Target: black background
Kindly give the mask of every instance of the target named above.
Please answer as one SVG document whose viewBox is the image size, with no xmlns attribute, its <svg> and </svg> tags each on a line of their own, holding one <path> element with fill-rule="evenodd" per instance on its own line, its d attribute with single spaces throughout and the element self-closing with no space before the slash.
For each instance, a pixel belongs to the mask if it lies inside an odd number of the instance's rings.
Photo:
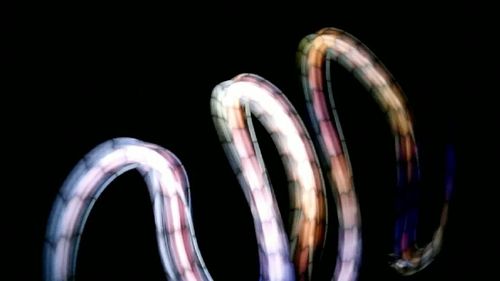
<svg viewBox="0 0 500 281">
<path fill-rule="evenodd" d="M 463 188 L 469 180 L 464 164 L 468 153 L 462 138 L 466 134 L 464 126 L 463 94 L 472 90 L 469 61 L 474 54 L 474 37 L 466 37 L 464 45 L 456 42 L 475 29 L 465 19 L 475 12 L 459 7 L 438 8 L 430 5 L 339 6 L 313 3 L 289 4 L 278 9 L 251 3 L 245 5 L 221 4 L 172 3 L 164 6 L 106 5 L 41 6 L 19 11 L 17 25 L 22 27 L 16 58 L 22 74 L 14 97 L 16 108 L 15 120 L 10 122 L 13 132 L 8 139 L 24 155 L 13 161 L 21 183 L 13 184 L 16 198 L 24 198 L 12 218 L 15 239 L 26 236 L 10 257 L 20 267 L 14 267 L 16 280 L 35 280 L 41 278 L 43 237 L 51 206 L 58 190 L 76 162 L 98 144 L 115 137 L 132 137 L 161 145 L 176 154 L 185 166 L 191 186 L 193 220 L 201 253 L 214 280 L 256 280 L 258 276 L 257 249 L 251 216 L 242 192 L 225 157 L 210 116 L 210 94 L 217 84 L 245 72 L 258 74 L 269 80 L 285 93 L 310 129 L 298 75 L 295 53 L 300 39 L 324 27 L 336 27 L 351 33 L 371 49 L 393 74 L 407 95 L 414 116 L 417 139 L 421 149 L 424 180 L 422 224 L 423 240 L 427 238 L 439 215 L 437 210 L 441 199 L 444 145 L 450 125 L 455 131 L 453 138 L 457 148 L 457 187 L 451 203 L 449 221 L 444 238 L 443 252 L 430 267 L 412 277 L 398 277 L 387 265 L 391 244 L 393 212 L 394 151 L 392 138 L 384 116 L 368 94 L 349 73 L 337 66 L 334 70 L 335 92 L 351 158 L 362 214 L 364 253 L 359 280 L 423 280 L 454 279 L 481 269 L 476 241 L 479 236 L 471 223 L 470 210 L 478 196 L 465 193 Z M 77 269 L 77 280 L 137 278 L 143 280 L 165 280 L 156 246 L 153 218 L 146 187 L 137 173 L 130 172 L 117 179 L 102 195 L 89 217 L 82 240 Z M 281 164 L 270 138 L 257 127 L 278 200 L 286 221 L 287 192 Z M 331 228 L 324 261 L 319 266 L 318 280 L 326 280 L 333 270 L 336 245 L 334 205 L 331 201 Z"/>
</svg>

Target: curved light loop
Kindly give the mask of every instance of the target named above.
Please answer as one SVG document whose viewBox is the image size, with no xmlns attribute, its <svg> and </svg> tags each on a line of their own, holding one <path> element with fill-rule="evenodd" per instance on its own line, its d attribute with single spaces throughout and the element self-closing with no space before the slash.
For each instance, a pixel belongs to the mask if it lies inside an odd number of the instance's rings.
<svg viewBox="0 0 500 281">
<path fill-rule="evenodd" d="M 315 255 L 325 243 L 327 219 L 326 191 L 321 167 L 308 132 L 293 106 L 279 89 L 263 78 L 252 74 L 241 74 L 231 80 L 221 83 L 213 89 L 211 103 L 212 117 L 221 143 L 248 202 L 253 218 L 259 251 L 260 281 L 312 280 Z M 430 264 L 440 250 L 454 178 L 454 151 L 452 146 L 448 146 L 445 194 L 445 199 L 440 222 L 431 242 L 421 249 L 416 246 L 416 237 L 418 206 L 407 199 L 417 193 L 420 176 L 418 154 L 411 118 L 403 92 L 386 69 L 364 45 L 352 36 L 338 29 L 326 28 L 303 39 L 299 47 L 298 56 L 306 102 L 328 181 L 334 195 L 339 225 L 337 261 L 333 280 L 352 281 L 357 279 L 361 256 L 361 224 L 360 213 L 354 186 L 351 164 L 331 89 L 330 60 L 335 60 L 352 72 L 371 93 L 387 116 L 395 140 L 397 169 L 398 215 L 395 226 L 394 261 L 391 265 L 403 275 L 413 274 Z M 44 252 L 45 280 L 69 281 L 75 278 L 76 258 L 80 239 L 87 218 L 95 202 L 108 185 L 122 173 L 135 169 L 141 173 L 147 185 L 152 202 L 160 255 L 168 280 L 212 281 L 197 245 L 190 210 L 189 183 L 183 166 L 174 154 L 160 146 L 129 138 L 117 138 L 101 144 L 85 156 L 71 172 L 58 194 L 49 219 Z M 286 233 L 252 123 L 252 114 L 271 136 L 283 163 L 289 184 L 291 231 Z M 324 87 L 328 90 L 332 113 L 328 107 Z"/>
<path fill-rule="evenodd" d="M 214 89 L 211 108 L 214 121 L 222 144 L 242 187 L 252 211 L 255 225 L 267 221 L 281 225 L 281 217 L 271 187 L 253 128 L 250 113 L 254 114 L 272 137 L 284 164 L 288 180 L 291 199 L 290 208 L 292 223 L 290 238 L 291 254 L 295 263 L 295 269 L 298 280 L 311 280 L 313 257 L 318 245 L 322 245 L 325 236 L 326 206 L 323 181 L 319 164 L 307 130 L 293 107 L 279 89 L 261 77 L 249 74 L 242 74 L 229 81 L 220 84 Z M 279 235 L 285 239 L 286 233 L 273 234 L 267 230 L 255 228 L 260 248 L 265 249 L 260 253 L 265 253 L 269 246 L 259 241 L 266 241 L 267 236 Z M 275 250 L 286 251 L 289 246 L 285 243 L 272 245 Z M 268 263 L 261 254 L 261 265 Z"/>
<path fill-rule="evenodd" d="M 80 238 L 87 218 L 95 202 L 103 191 L 116 177 L 129 170 L 136 169 L 142 174 L 147 185 L 153 206 L 159 251 L 167 277 L 171 280 L 212 280 L 206 268 L 199 252 L 193 228 L 189 204 L 188 180 L 184 169 L 177 157 L 167 150 L 156 145 L 129 138 L 117 138 L 101 144 L 85 156 L 75 167 L 63 185 L 54 204 L 48 226 L 45 245 L 45 280 L 73 280 L 75 276 L 76 259 Z"/>
<path fill-rule="evenodd" d="M 386 113 L 395 140 L 397 172 L 398 206 L 395 230 L 394 252 L 395 260 L 391 265 L 401 274 L 410 275 L 424 268 L 431 263 L 440 250 L 442 235 L 446 222 L 449 198 L 452 190 L 454 169 L 453 146 L 448 147 L 445 200 L 442 210 L 440 223 L 434 234 L 432 241 L 422 248 L 418 248 L 416 244 L 416 236 L 418 209 L 416 202 L 410 202 L 407 198 L 415 198 L 415 194 L 418 190 L 418 183 L 420 176 L 418 153 L 411 119 L 406 100 L 402 91 L 389 72 L 363 44 L 351 35 L 341 30 L 333 28 L 325 28 L 315 34 L 308 36 L 301 41 L 298 54 L 303 86 L 310 117 L 313 121 L 315 134 L 318 139 L 327 164 L 333 173 L 341 174 L 349 172 L 346 177 L 346 192 L 354 194 L 351 172 L 351 167 L 344 138 L 334 100 L 331 85 L 330 60 L 337 61 L 348 70 L 370 91 L 382 110 Z M 324 87 L 325 83 L 328 89 L 333 118 L 330 117 Z M 344 207 L 343 201 L 347 201 L 341 192 L 336 197 L 338 209 Z M 333 185 L 342 186 L 333 176 Z M 326 76 L 322 67 L 326 68 Z M 337 277 L 342 273 L 337 272 Z"/>
</svg>

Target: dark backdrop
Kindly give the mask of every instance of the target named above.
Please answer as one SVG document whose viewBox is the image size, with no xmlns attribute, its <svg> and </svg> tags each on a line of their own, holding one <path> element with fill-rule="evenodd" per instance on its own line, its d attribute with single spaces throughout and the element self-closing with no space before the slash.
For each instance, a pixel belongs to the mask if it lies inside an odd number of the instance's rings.
<svg viewBox="0 0 500 281">
<path fill-rule="evenodd" d="M 261 75 L 281 89 L 297 109 L 310 130 L 294 54 L 301 38 L 324 27 L 337 27 L 354 35 L 370 48 L 393 74 L 406 93 L 414 116 L 417 139 L 421 149 L 424 180 L 423 193 L 422 236 L 425 241 L 437 221 L 443 181 L 444 146 L 449 128 L 454 128 L 458 162 L 457 188 L 450 207 L 449 223 L 444 236 L 443 252 L 428 269 L 406 280 L 454 279 L 481 267 L 476 258 L 476 229 L 462 221 L 469 221 L 470 199 L 461 188 L 467 180 L 464 165 L 466 155 L 461 138 L 465 133 L 461 123 L 463 94 L 471 89 L 467 64 L 472 52 L 467 46 L 474 45 L 474 38 L 469 38 L 469 44 L 457 44 L 457 38 L 473 29 L 462 19 L 467 13 L 460 7 L 437 8 L 431 5 L 336 6 L 332 4 L 290 4 L 279 9 L 262 6 L 250 2 L 245 5 L 174 3 L 158 7 L 127 5 L 103 5 L 41 6 L 19 15 L 22 41 L 18 55 L 22 76 L 15 99 L 18 104 L 15 132 L 10 138 L 24 155 L 14 162 L 21 183 L 14 184 L 17 198 L 22 198 L 13 220 L 15 238 L 26 237 L 10 258 L 21 266 L 15 270 L 16 280 L 38 279 L 41 275 L 43 238 L 48 216 L 57 191 L 73 167 L 90 149 L 111 138 L 127 136 L 158 144 L 174 152 L 186 167 L 191 186 L 193 220 L 201 252 L 208 268 L 215 280 L 256 280 L 258 276 L 257 249 L 250 211 L 218 141 L 210 115 L 210 96 L 214 85 L 245 72 Z M 334 65 L 334 88 L 350 153 L 362 213 L 364 249 L 360 280 L 405 280 L 392 272 L 387 264 L 391 243 L 393 213 L 394 151 L 392 138 L 385 118 L 369 95 L 351 75 Z M 116 180 L 101 196 L 89 217 L 82 240 L 77 269 L 77 280 L 137 278 L 143 280 L 165 280 L 156 245 L 152 211 L 146 188 L 137 172 L 129 172 Z M 286 222 L 288 196 L 282 166 L 269 136 L 257 127 L 277 197 Z M 333 270 L 336 246 L 334 205 L 331 201 L 331 236 L 316 280 L 326 280 Z"/>
</svg>

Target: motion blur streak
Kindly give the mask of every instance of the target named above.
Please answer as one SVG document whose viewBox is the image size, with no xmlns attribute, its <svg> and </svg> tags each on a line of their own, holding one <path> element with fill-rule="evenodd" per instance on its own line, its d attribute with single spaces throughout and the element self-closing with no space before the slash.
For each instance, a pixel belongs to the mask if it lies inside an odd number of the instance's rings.
<svg viewBox="0 0 500 281">
<path fill-rule="evenodd" d="M 136 169 L 141 172 L 147 184 L 151 198 L 154 211 L 158 245 L 163 265 L 169 280 L 212 280 L 199 253 L 191 220 L 188 183 L 185 171 L 179 160 L 169 151 L 156 145 L 129 138 L 118 138 L 103 143 L 89 153 L 79 162 L 65 182 L 55 202 L 49 222 L 45 246 L 45 280 L 73 280 L 75 276 L 76 258 L 80 239 L 86 219 L 94 203 L 102 192 L 116 177 L 129 170 Z"/>
<path fill-rule="evenodd" d="M 265 259 L 273 253 L 287 253 L 288 245 L 282 241 L 286 241 L 286 233 L 273 233 L 267 229 L 258 228 L 259 224 L 282 224 L 279 212 L 264 165 L 252 124 L 250 112 L 254 114 L 272 137 L 284 164 L 289 184 L 292 224 L 290 236 L 291 252 L 296 266 L 297 280 L 310 280 L 312 271 L 313 255 L 318 245 L 323 244 L 326 217 L 324 187 L 320 169 L 311 140 L 301 120 L 293 107 L 279 89 L 261 77 L 249 74 L 242 74 L 229 81 L 221 83 L 214 89 L 212 103 L 212 114 L 222 144 L 242 187 L 252 211 L 259 245 L 265 255 L 260 255 L 261 265 L 273 266 Z M 285 260 L 279 262 L 287 270 L 288 266 Z M 270 271 L 283 270 L 275 265 Z M 273 239 L 275 235 L 280 239 Z M 268 240 L 274 243 L 268 244 Z"/>
<path fill-rule="evenodd" d="M 293 216 L 291 242 L 297 272 L 301 276 L 311 277 L 313 255 L 318 245 L 323 242 L 326 221 L 325 210 L 326 206 L 322 176 L 313 146 L 305 128 L 293 107 L 279 90 L 261 78 L 251 75 L 240 75 L 232 81 L 222 83 L 214 89 L 212 101 L 213 117 L 225 150 L 242 187 L 252 211 L 260 252 L 260 280 L 271 280 L 282 281 L 295 279 L 295 271 L 289 253 L 289 244 L 277 205 L 258 145 L 251 121 L 250 112 L 254 113 L 273 137 L 284 162 L 290 186 Z M 46 280 L 68 280 L 74 278 L 78 244 L 87 217 L 94 203 L 108 184 L 125 171 L 137 169 L 143 174 L 152 198 L 161 259 L 169 280 L 212 280 L 205 267 L 197 246 L 190 214 L 188 183 L 185 172 L 179 160 L 170 152 L 158 146 L 133 139 L 120 138 L 109 141 L 99 146 L 80 161 L 66 181 L 55 203 L 49 223 L 45 248 Z"/>
<path fill-rule="evenodd" d="M 253 219 L 259 249 L 260 281 L 311 280 L 315 255 L 326 242 L 327 207 L 325 185 L 316 152 L 309 135 L 295 109 L 280 90 L 262 77 L 250 74 L 241 74 L 233 79 L 219 84 L 213 89 L 211 103 L 212 116 L 221 143 L 249 204 Z M 327 28 L 305 38 L 300 43 L 298 56 L 306 102 L 330 186 L 335 198 L 339 223 L 338 254 L 333 280 L 356 281 L 361 257 L 361 224 L 359 208 L 353 182 L 352 169 L 333 96 L 331 84 L 330 61 L 335 60 L 352 72 L 371 93 L 387 116 L 395 139 L 397 175 L 397 202 L 393 267 L 403 275 L 413 274 L 429 265 L 440 250 L 454 178 L 454 150 L 452 145 L 447 146 L 444 204 L 439 225 L 431 242 L 419 249 L 416 244 L 418 209 L 416 197 L 420 175 L 417 149 L 410 115 L 402 91 L 386 69 L 364 45 L 349 34 L 337 29 Z M 78 246 L 88 214 L 100 194 L 116 177 L 129 170 L 136 169 L 141 172 L 147 184 L 152 202 L 161 260 L 169 280 L 207 281 L 212 279 L 205 266 L 196 242 L 190 211 L 189 185 L 183 165 L 171 152 L 159 146 L 128 138 L 117 138 L 104 143 L 93 150 L 78 163 L 65 182 L 56 199 L 49 220 L 44 251 L 45 279 L 61 281 L 74 279 Z M 253 114 L 271 136 L 281 157 L 289 184 L 291 221 L 291 232 L 287 236 L 260 149 L 252 122 Z M 325 97 L 325 85 L 328 89 L 333 119 Z"/>
<path fill-rule="evenodd" d="M 398 216 L 396 220 L 394 250 L 395 261 L 391 264 L 396 270 L 405 275 L 413 274 L 430 264 L 440 250 L 443 229 L 446 223 L 448 203 L 453 184 L 454 164 L 452 145 L 448 148 L 445 201 L 442 211 L 440 224 L 434 234 L 432 241 L 422 249 L 416 247 L 416 232 L 418 211 L 416 201 L 417 187 L 420 175 L 417 150 L 412 123 L 407 105 L 402 91 L 388 71 L 362 43 L 346 32 L 333 28 L 325 28 L 315 34 L 307 36 L 301 41 L 298 54 L 303 86 L 310 117 L 313 122 L 315 134 L 319 141 L 324 159 L 332 173 L 329 177 L 332 186 L 337 186 L 336 199 L 340 225 L 340 236 L 345 236 L 349 230 L 357 234 L 360 223 L 359 215 L 351 211 L 358 209 L 352 206 L 356 202 L 349 158 L 337 111 L 335 106 L 331 84 L 330 60 L 336 60 L 354 75 L 372 94 L 382 109 L 386 114 L 395 139 L 396 153 L 398 200 Z M 347 261 L 354 262 L 354 272 L 357 271 L 361 249 L 357 239 L 352 241 L 352 248 L 348 255 L 339 248 L 336 274 L 338 280 L 351 280 L 355 277 L 347 278 L 342 268 L 338 267 Z M 327 106 L 324 88 L 325 83 L 328 89 L 333 116 L 332 121 Z"/>
</svg>

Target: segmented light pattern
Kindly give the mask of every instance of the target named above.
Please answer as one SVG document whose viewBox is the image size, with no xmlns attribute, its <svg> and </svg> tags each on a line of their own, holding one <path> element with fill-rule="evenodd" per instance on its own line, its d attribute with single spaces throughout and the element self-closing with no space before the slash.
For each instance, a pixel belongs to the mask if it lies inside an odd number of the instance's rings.
<svg viewBox="0 0 500 281">
<path fill-rule="evenodd" d="M 325 188 L 319 163 L 309 135 L 296 111 L 279 89 L 263 78 L 252 74 L 243 74 L 216 86 L 212 96 L 212 115 L 225 152 L 238 178 L 253 215 L 259 250 L 260 280 L 311 280 L 314 253 L 325 240 L 326 210 Z M 118 138 L 101 144 L 78 163 L 64 184 L 55 202 L 49 222 L 45 247 L 45 280 L 69 280 L 74 278 L 78 244 L 87 217 L 94 203 L 109 183 L 122 173 L 132 169 L 138 169 L 146 181 L 152 200 L 161 259 L 168 278 L 172 280 L 212 280 L 204 264 L 196 243 L 190 214 L 188 181 L 182 164 L 171 152 L 156 145 L 129 138 Z M 336 199 L 339 224 L 339 248 L 334 280 L 356 280 L 361 254 L 361 225 L 358 205 L 352 178 L 351 166 L 333 97 L 329 61 L 336 60 L 354 74 L 370 91 L 386 114 L 396 141 L 398 184 L 401 193 L 410 192 L 416 188 L 419 176 L 418 155 L 411 121 L 402 91 L 385 68 L 368 49 L 352 36 L 338 29 L 328 28 L 302 39 L 298 53 L 306 101 L 327 170 L 327 177 Z M 415 246 L 417 207 L 401 199 L 395 230 L 395 262 L 391 265 L 403 274 L 411 274 L 427 266 L 439 251 L 447 215 L 448 203 L 453 185 L 454 162 L 452 146 L 448 150 L 448 167 L 446 175 L 446 195 L 440 223 L 431 242 L 421 250 Z M 288 179 L 291 202 L 292 226 L 288 241 L 252 124 L 251 113 L 257 118 L 271 135 L 282 159 Z M 325 97 L 324 82 L 328 89 L 333 119 L 330 115 Z"/>
</svg>

